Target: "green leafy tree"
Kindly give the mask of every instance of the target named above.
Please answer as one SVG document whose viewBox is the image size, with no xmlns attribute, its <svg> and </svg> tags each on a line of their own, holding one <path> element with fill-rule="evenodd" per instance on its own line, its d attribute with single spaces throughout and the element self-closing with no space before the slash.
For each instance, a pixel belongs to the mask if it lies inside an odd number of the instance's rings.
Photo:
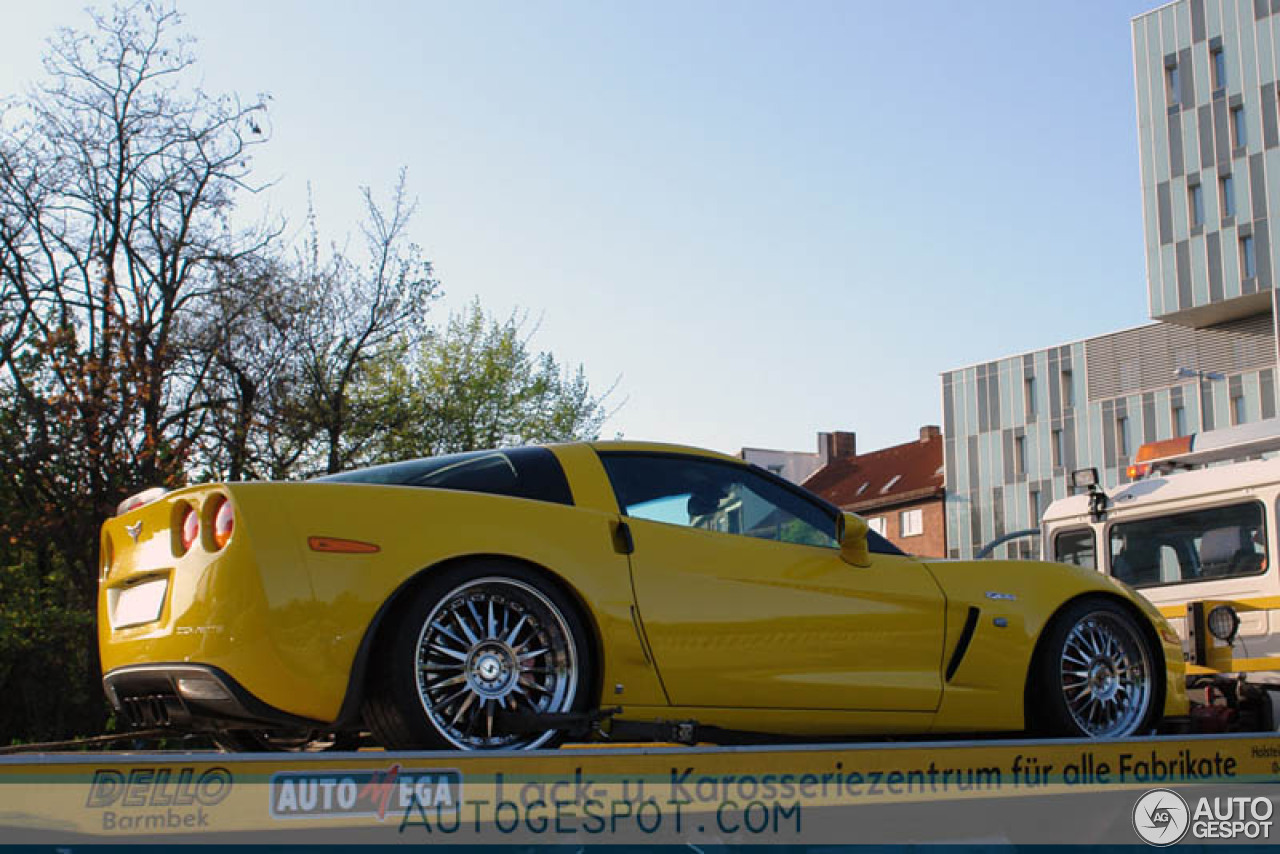
<svg viewBox="0 0 1280 854">
<path fill-rule="evenodd" d="M 361 408 L 380 417 L 365 428 L 374 431 L 366 461 L 395 459 L 511 445 L 596 438 L 605 420 L 613 413 L 608 404 L 613 389 L 593 394 L 582 366 L 563 367 L 550 352 L 534 350 L 526 316 L 516 314 L 502 321 L 488 316 L 477 300 L 414 347 L 391 352 L 370 367 L 362 383 Z"/>
</svg>

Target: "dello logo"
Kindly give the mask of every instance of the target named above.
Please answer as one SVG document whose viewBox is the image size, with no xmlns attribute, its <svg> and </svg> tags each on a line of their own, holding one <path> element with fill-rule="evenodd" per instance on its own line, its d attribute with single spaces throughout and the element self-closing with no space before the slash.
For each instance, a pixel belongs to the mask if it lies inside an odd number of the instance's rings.
<svg viewBox="0 0 1280 854">
<path fill-rule="evenodd" d="M 212 806 L 222 802 L 231 791 L 233 780 L 231 772 L 223 767 L 208 768 L 198 772 L 194 767 L 161 768 L 147 767 L 133 767 L 126 772 L 114 769 L 99 769 L 95 771 L 86 802 L 87 808 Z"/>
</svg>

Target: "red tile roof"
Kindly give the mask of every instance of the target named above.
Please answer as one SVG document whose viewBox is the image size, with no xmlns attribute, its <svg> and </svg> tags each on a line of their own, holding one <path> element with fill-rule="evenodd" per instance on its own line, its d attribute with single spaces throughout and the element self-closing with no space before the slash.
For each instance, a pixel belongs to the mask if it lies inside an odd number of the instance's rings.
<svg viewBox="0 0 1280 854">
<path fill-rule="evenodd" d="M 861 511 L 942 495 L 944 488 L 943 438 L 934 432 L 923 439 L 856 456 L 834 459 L 807 479 L 803 486 L 843 509 Z"/>
</svg>

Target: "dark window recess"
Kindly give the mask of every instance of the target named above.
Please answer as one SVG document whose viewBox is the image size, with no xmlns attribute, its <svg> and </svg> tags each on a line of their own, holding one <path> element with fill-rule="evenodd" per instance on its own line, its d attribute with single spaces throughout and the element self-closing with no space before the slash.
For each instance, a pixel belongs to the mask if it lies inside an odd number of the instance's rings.
<svg viewBox="0 0 1280 854">
<path fill-rule="evenodd" d="M 355 483 L 433 488 L 490 494 L 573 505 L 572 493 L 562 468 L 552 451 L 541 446 L 510 449 L 469 452 L 382 465 L 314 478 L 316 482 Z"/>
<path fill-rule="evenodd" d="M 1268 560 L 1262 504 L 1251 502 L 1115 524 L 1110 533 L 1111 572 L 1114 577 L 1136 587 L 1144 587 L 1193 582 L 1208 579 L 1255 575 L 1266 571 Z"/>
<path fill-rule="evenodd" d="M 1065 563 L 1096 570 L 1096 549 L 1094 532 L 1090 529 L 1080 529 L 1060 532 L 1054 537 L 1054 560 L 1061 563 Z"/>
<path fill-rule="evenodd" d="M 1257 273 L 1257 265 L 1254 239 L 1250 234 L 1240 238 L 1239 243 L 1240 266 L 1242 278 L 1249 279 L 1256 277 Z"/>
</svg>

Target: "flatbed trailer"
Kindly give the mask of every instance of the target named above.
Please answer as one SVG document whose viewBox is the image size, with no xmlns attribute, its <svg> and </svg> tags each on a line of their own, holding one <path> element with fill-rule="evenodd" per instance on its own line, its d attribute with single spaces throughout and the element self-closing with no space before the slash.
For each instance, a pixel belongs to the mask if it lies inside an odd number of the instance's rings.
<svg viewBox="0 0 1280 854">
<path fill-rule="evenodd" d="M 1274 839 L 1280 817 L 1280 735 L 1262 734 L 1165 736 L 1113 741 L 1002 739 L 738 747 L 598 745 L 526 752 L 464 753 L 383 752 L 240 754 L 171 751 L 20 754 L 0 757 L 0 838 L 6 843 L 74 844 L 135 842 L 306 845 L 329 843 L 575 844 L 683 843 L 696 845 L 759 843 L 818 844 L 940 842 L 1140 843 L 1138 823 L 1149 833 L 1150 814 L 1138 801 L 1154 790 L 1173 793 L 1183 804 L 1182 831 L 1188 841 L 1234 838 L 1263 843 Z M 1166 817 L 1174 799 L 1159 794 Z"/>
</svg>

